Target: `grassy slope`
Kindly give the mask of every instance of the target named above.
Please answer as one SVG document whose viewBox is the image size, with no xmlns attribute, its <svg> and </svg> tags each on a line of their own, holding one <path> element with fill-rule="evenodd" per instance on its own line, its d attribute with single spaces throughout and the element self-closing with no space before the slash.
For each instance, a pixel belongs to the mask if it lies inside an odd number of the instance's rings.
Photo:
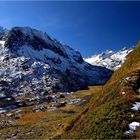
<svg viewBox="0 0 140 140">
<path fill-rule="evenodd" d="M 0 139 L 5 139 L 9 138 L 14 137 L 17 139 L 47 139 L 59 134 L 62 133 L 63 127 L 63 126 L 67 124 L 67 121 L 71 119 L 76 114 L 80 112 L 90 99 L 91 95 L 90 93 L 86 92 L 86 89 L 84 92 L 80 91 L 63 99 L 60 100 L 69 100 L 77 98 L 80 98 L 86 100 L 83 102 L 79 104 L 81 105 L 68 105 L 64 107 L 62 107 L 52 111 L 46 110 L 38 112 L 33 112 L 32 110 L 33 106 L 24 107 L 22 108 L 22 112 L 23 116 L 19 119 L 13 120 L 14 122 L 14 126 L 9 126 L 4 128 L 0 128 Z M 12 120 L 11 117 L 3 118 L 0 117 L 0 124 L 3 119 L 7 120 Z M 74 114 L 68 113 L 71 111 L 75 112 Z M 47 105 L 47 103 L 42 103 L 45 105 Z"/>
<path fill-rule="evenodd" d="M 139 115 L 140 116 L 139 112 L 135 113 L 135 117 L 131 117 L 131 116 L 134 112 L 130 109 L 135 101 L 139 101 L 139 94 L 138 90 L 140 86 L 140 43 L 138 43 L 138 44 L 132 53 L 130 53 L 127 59 L 127 60 L 121 68 L 113 74 L 112 78 L 109 81 L 105 86 L 101 88 L 95 93 L 94 89 L 88 91 L 93 93 L 93 96 L 89 104 L 85 110 L 80 114 L 70 121 L 68 126 L 65 127 L 64 132 L 61 136 L 58 136 L 58 138 L 96 138 L 94 139 L 100 138 L 98 139 L 105 138 L 119 138 L 117 139 L 124 138 L 132 138 L 139 137 L 139 128 L 138 130 L 133 136 L 128 136 L 124 135 L 124 131 L 128 130 L 128 124 L 133 121 L 139 121 L 140 119 Z M 130 77 L 129 81 L 125 79 L 127 78 L 125 77 Z M 122 92 L 126 92 L 123 95 Z"/>
</svg>

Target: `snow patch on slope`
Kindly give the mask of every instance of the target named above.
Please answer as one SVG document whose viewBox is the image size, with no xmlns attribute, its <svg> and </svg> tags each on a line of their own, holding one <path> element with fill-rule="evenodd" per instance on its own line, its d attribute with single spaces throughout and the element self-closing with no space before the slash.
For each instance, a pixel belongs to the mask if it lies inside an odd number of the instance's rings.
<svg viewBox="0 0 140 140">
<path fill-rule="evenodd" d="M 129 124 L 129 130 L 127 132 L 126 130 L 124 134 L 130 134 L 134 132 L 134 130 L 135 132 L 138 126 L 139 128 L 140 124 L 139 122 L 133 122 Z"/>
<path fill-rule="evenodd" d="M 133 107 L 131 109 L 135 111 L 138 111 L 140 108 L 140 103 L 139 102 L 135 102 L 133 105 Z"/>
</svg>

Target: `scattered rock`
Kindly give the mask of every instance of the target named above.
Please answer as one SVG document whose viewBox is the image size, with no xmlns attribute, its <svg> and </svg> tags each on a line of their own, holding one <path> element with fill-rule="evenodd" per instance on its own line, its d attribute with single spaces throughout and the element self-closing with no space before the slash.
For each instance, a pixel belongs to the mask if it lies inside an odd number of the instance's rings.
<svg viewBox="0 0 140 140">
<path fill-rule="evenodd" d="M 4 120 L 0 122 L 0 128 L 4 128 L 9 126 L 13 126 L 14 124 L 14 122 L 10 120 Z"/>
<path fill-rule="evenodd" d="M 78 104 L 81 100 L 79 97 L 78 99 L 74 99 L 70 100 L 67 104 L 71 105 Z"/>
<path fill-rule="evenodd" d="M 55 106 L 58 108 L 66 106 L 67 102 L 59 102 L 61 103 L 57 103 Z"/>
</svg>

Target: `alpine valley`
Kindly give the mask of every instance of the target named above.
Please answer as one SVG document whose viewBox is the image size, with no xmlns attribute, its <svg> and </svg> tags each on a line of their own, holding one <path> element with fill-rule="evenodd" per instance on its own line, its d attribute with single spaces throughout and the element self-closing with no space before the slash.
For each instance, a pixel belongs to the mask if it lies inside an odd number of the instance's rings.
<svg viewBox="0 0 140 140">
<path fill-rule="evenodd" d="M 90 58 L 84 59 L 79 52 L 76 51 L 69 46 L 51 37 L 47 33 L 28 27 L 14 27 L 10 29 L 5 29 L 0 26 L 0 131 L 1 139 L 27 139 L 66 138 L 79 139 L 83 138 L 92 139 L 90 138 L 101 139 L 139 138 L 140 134 L 140 129 L 136 127 L 140 126 L 139 118 L 140 100 L 139 96 L 140 80 L 139 63 L 140 53 L 140 46 L 139 44 L 135 47 L 127 49 L 123 49 L 117 52 L 111 51 L 107 51 L 98 55 L 94 55 Z"/>
</svg>

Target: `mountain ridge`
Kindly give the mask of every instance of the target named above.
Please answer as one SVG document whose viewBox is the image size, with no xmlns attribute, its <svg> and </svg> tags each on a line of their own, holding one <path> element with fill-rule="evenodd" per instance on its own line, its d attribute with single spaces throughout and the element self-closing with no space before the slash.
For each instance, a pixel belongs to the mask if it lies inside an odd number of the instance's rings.
<svg viewBox="0 0 140 140">
<path fill-rule="evenodd" d="M 127 57 L 127 55 L 133 50 L 133 46 L 132 48 L 124 48 L 118 51 L 113 51 L 109 50 L 111 51 L 108 50 L 102 53 L 95 55 L 92 56 L 88 58 L 84 58 L 85 61 L 93 65 L 105 67 L 109 69 L 114 71 L 121 67 L 121 66 L 125 61 Z"/>
<path fill-rule="evenodd" d="M 104 84 L 108 80 L 112 73 L 111 71 L 105 68 L 100 67 L 92 66 L 84 61 L 80 53 L 75 51 L 66 44 L 62 44 L 57 40 L 50 37 L 45 33 L 29 27 L 14 27 L 4 36 L 5 40 L 1 41 L 0 56 L 1 56 L 0 63 L 1 68 L 0 75 L 1 80 L 7 81 L 10 85 L 12 92 L 19 95 L 21 91 L 24 94 L 32 92 L 35 92 L 35 94 L 43 94 L 47 92 L 68 91 L 76 90 L 87 87 L 89 85 Z M 41 93 L 38 91 L 41 90 Z"/>
</svg>

